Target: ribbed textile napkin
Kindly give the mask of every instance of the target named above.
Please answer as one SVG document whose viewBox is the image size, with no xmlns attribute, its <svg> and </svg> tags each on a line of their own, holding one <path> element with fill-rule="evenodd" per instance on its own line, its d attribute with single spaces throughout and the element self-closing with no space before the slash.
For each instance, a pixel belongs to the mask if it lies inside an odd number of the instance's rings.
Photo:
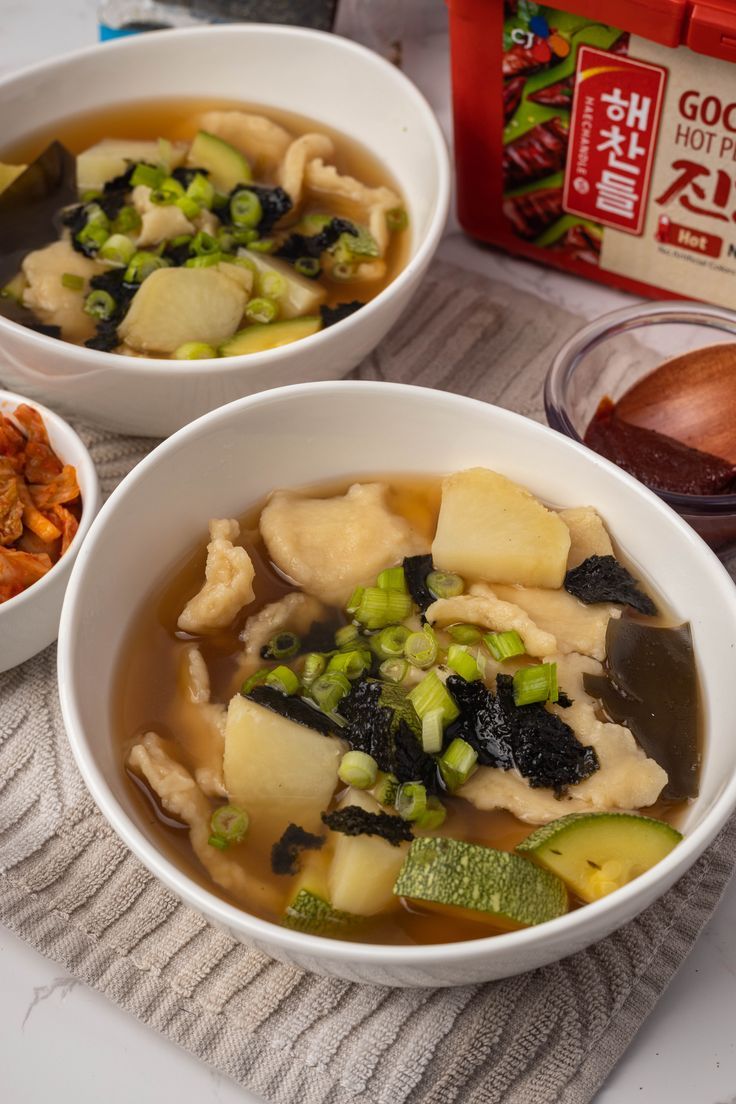
<svg viewBox="0 0 736 1104">
<path fill-rule="evenodd" d="M 141 866 L 109 828 L 86 791 L 68 749 L 58 707 L 54 647 L 0 678 L 0 919 L 35 948 L 192 1053 L 276 1104 L 584 1104 L 602 1082 L 683 960 L 718 901 L 731 873 L 736 827 L 733 821 L 701 860 L 664 898 L 612 937 L 560 963 L 508 981 L 450 990 L 391 990 L 306 975 L 234 942 L 176 899 Z M 474 395 L 541 419 L 541 384 L 551 352 L 581 321 L 527 294 L 443 264 L 436 264 L 405 319 L 353 375 L 414 383 Z M 151 441 L 116 436 L 81 426 L 107 493 L 153 445 Z"/>
</svg>

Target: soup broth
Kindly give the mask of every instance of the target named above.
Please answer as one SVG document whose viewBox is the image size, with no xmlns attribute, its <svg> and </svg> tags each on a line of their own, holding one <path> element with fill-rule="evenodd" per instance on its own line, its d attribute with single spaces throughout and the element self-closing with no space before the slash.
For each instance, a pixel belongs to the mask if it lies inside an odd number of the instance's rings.
<svg viewBox="0 0 736 1104">
<path fill-rule="evenodd" d="M 119 741 L 121 769 L 125 768 L 131 749 L 151 730 L 164 738 L 167 752 L 192 773 L 211 762 L 212 738 L 206 726 L 187 719 L 181 708 L 181 665 L 193 638 L 176 627 L 182 608 L 201 587 L 206 557 L 202 544 L 174 569 L 166 583 L 142 604 L 121 656 L 119 680 L 113 710 L 114 729 Z M 137 774 L 128 770 L 131 789 L 140 815 L 160 849 L 202 885 L 232 903 L 268 920 L 280 923 L 301 876 L 272 873 L 271 847 L 275 840 L 247 837 L 228 849 L 228 855 L 272 888 L 274 895 L 269 906 L 246 895 L 231 895 L 214 885 L 194 857 L 186 827 L 163 812 L 159 801 Z M 227 703 L 243 682 L 238 673 L 244 646 L 240 637 L 246 621 L 269 604 L 296 590 L 271 561 L 258 526 L 263 503 L 242 515 L 240 542 L 248 551 L 255 569 L 255 598 L 227 629 L 196 637 L 210 676 L 212 701 Z M 502 930 L 486 917 L 476 918 L 466 910 L 431 908 L 403 899 L 390 911 L 367 918 L 344 934 L 358 941 L 400 944 L 426 944 L 482 938 Z M 502 809 L 482 810 L 461 797 L 442 793 L 447 816 L 438 833 L 455 839 L 511 852 L 535 827 Z M 375 477 L 388 487 L 387 505 L 430 545 L 436 528 L 441 499 L 441 478 Z M 643 812 L 675 825 L 681 818 L 686 802 L 660 799 Z M 345 479 L 304 491 L 323 499 L 343 494 L 353 481 Z M 328 841 L 317 854 L 319 863 L 330 863 L 333 833 L 326 833 Z M 345 610 L 333 609 L 330 616 L 335 629 L 349 622 Z M 346 788 L 340 783 L 329 808 L 335 808 Z M 673 619 L 661 611 L 655 622 L 666 627 Z M 213 811 L 223 799 L 212 799 Z M 638 618 L 638 614 L 627 612 L 623 616 Z M 581 903 L 572 898 L 572 908 Z"/>
</svg>

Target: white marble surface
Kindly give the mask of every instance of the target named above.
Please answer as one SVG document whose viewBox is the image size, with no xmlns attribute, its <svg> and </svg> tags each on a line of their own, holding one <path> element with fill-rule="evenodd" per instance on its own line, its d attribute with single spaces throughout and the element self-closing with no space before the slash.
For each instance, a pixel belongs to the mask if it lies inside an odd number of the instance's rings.
<svg viewBox="0 0 736 1104">
<path fill-rule="evenodd" d="M 162 1098 L 200 1104 L 259 1104 L 255 1097 L 201 1064 L 36 953 L 0 927 L 0 1100 L 5 1104 L 37 1104 L 42 1101 L 82 1104 L 157 1104 Z M 736 884 L 732 884 L 696 947 L 596 1099 L 597 1104 L 736 1104 Z M 0 0 L 0 74 L 95 40 L 95 0 Z M 473 270 L 495 276 L 589 317 L 624 304 L 628 297 L 494 254 L 467 241 L 451 222 L 442 255 Z M 405 39 L 404 67 L 422 87 L 449 131 L 448 70 L 442 12 L 438 0 L 396 0 L 384 6 L 383 27 L 390 38 L 397 30 Z M 345 0 L 345 18 L 364 37 L 373 32 L 365 11 L 375 11 L 380 0 Z"/>
</svg>

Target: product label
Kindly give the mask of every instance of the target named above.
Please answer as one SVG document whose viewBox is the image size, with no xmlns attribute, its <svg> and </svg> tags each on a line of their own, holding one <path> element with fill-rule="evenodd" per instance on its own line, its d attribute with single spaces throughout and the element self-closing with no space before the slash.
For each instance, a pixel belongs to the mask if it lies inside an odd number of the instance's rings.
<svg viewBox="0 0 736 1104">
<path fill-rule="evenodd" d="M 563 210 L 639 235 L 643 226 L 666 73 L 665 69 L 582 45 L 578 51 L 575 95 L 570 127 L 568 156 L 563 195 Z"/>
</svg>

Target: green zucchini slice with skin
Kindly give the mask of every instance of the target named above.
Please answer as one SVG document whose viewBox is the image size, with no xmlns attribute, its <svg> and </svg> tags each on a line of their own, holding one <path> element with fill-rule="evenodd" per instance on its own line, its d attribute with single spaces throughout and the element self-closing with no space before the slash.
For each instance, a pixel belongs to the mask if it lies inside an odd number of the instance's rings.
<svg viewBox="0 0 736 1104">
<path fill-rule="evenodd" d="M 188 154 L 188 164 L 192 167 L 206 170 L 213 185 L 223 192 L 228 193 L 239 184 L 248 184 L 252 179 L 251 168 L 245 157 L 234 146 L 220 138 L 205 131 L 199 131 L 193 141 Z"/>
<path fill-rule="evenodd" d="M 594 901 L 614 891 L 648 870 L 667 855 L 684 837 L 667 822 L 635 814 L 621 813 L 580 813 L 568 815 L 539 828 L 517 846 L 517 851 L 562 879 L 573 894 L 586 903 Z"/>
<path fill-rule="evenodd" d="M 286 909 L 282 922 L 285 927 L 306 933 L 328 935 L 333 937 L 342 935 L 359 922 L 359 918 L 349 913 L 333 909 L 327 900 L 308 889 L 301 888 Z"/>
<path fill-rule="evenodd" d="M 321 318 L 317 316 L 305 316 L 271 323 L 252 325 L 240 331 L 219 347 L 219 351 L 221 356 L 232 356 L 260 352 L 287 344 L 318 332 L 322 326 Z"/>
<path fill-rule="evenodd" d="M 395 884 L 394 893 L 402 897 L 432 905 L 441 905 L 472 912 L 474 920 L 487 920 L 495 926 L 510 929 L 534 925 L 556 918 L 568 911 L 568 896 L 563 881 L 515 854 L 444 837 L 423 837 L 414 840 Z"/>
</svg>

